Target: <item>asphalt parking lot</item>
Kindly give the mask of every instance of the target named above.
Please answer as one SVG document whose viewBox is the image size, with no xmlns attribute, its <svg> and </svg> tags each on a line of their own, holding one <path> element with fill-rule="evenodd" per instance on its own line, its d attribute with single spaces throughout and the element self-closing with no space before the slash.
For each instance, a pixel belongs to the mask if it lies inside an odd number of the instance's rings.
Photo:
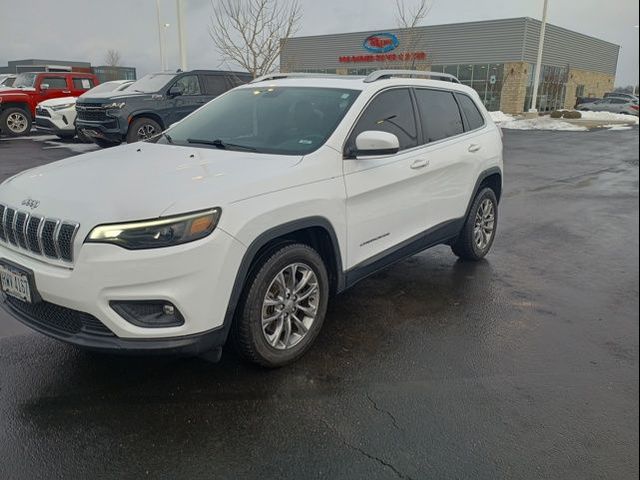
<svg viewBox="0 0 640 480">
<path fill-rule="evenodd" d="M 559 132 L 505 131 L 505 187 L 496 242 L 487 260 L 476 264 L 459 262 L 444 245 L 406 260 L 358 284 L 355 288 L 334 299 L 316 346 L 299 362 L 282 370 L 266 371 L 244 364 L 227 348 L 218 365 L 190 358 L 135 359 L 90 354 L 31 332 L 0 312 L 0 478 L 197 478 L 538 479 L 630 479 L 638 477 L 638 247 L 638 127 L 625 131 Z M 90 145 L 66 144 L 40 139 L 0 140 L 0 178 L 94 147 Z"/>
</svg>

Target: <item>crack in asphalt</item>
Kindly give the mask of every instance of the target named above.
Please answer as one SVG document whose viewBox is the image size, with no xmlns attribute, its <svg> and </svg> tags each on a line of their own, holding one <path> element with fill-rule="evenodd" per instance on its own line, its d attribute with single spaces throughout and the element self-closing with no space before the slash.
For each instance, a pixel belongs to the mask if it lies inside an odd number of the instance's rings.
<svg viewBox="0 0 640 480">
<path fill-rule="evenodd" d="M 367 392 L 366 397 L 372 405 L 375 410 L 383 414 L 386 414 L 391 420 L 394 427 L 398 430 L 402 430 L 399 426 L 395 417 L 391 412 L 378 406 L 378 405 L 372 397 L 371 397 Z"/>
<path fill-rule="evenodd" d="M 339 431 L 325 420 L 321 419 L 322 423 L 334 432 L 344 446 L 359 453 L 363 456 L 390 470 L 399 478 L 405 480 L 414 480 L 413 478 L 400 472 L 394 465 L 388 462 L 383 459 L 371 454 L 359 447 L 348 442 Z"/>
</svg>

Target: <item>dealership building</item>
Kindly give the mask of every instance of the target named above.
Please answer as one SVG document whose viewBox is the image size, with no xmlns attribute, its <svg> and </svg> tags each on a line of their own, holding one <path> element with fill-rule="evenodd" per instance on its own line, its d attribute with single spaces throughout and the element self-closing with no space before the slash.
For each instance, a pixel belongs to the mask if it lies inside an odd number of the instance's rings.
<svg viewBox="0 0 640 480">
<path fill-rule="evenodd" d="M 39 59 L 10 60 L 5 67 L 0 66 L 0 74 L 18 74 L 24 72 L 61 72 L 70 71 L 88 73 L 94 73 L 98 78 L 100 82 L 115 80 L 136 80 L 136 69 L 132 67 L 114 66 L 93 66 L 88 62 L 61 60 Z"/>
<path fill-rule="evenodd" d="M 489 110 L 501 110 L 508 113 L 518 113 L 528 110 L 531 98 L 541 22 L 530 18 L 507 19 L 420 27 L 412 29 L 396 29 L 293 38 L 283 41 L 280 62 L 280 71 L 364 75 L 378 69 L 417 69 L 448 73 L 475 89 Z M 541 111 L 574 107 L 577 97 L 600 97 L 613 89 L 619 51 L 619 45 L 553 25 L 547 24 L 545 36 L 539 92 L 538 107 Z"/>
</svg>

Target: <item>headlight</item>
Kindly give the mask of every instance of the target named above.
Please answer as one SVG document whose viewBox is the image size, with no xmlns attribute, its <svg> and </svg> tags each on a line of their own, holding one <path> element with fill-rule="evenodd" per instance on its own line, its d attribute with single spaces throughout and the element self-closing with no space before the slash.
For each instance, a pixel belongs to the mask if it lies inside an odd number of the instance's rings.
<svg viewBox="0 0 640 480">
<path fill-rule="evenodd" d="M 114 244 L 127 249 L 145 249 L 165 247 L 177 245 L 200 239 L 209 235 L 215 228 L 218 222 L 221 211 L 218 207 L 208 210 L 152 220 L 116 224 L 102 225 L 95 227 L 86 238 L 85 242 Z"/>
<path fill-rule="evenodd" d="M 103 108 L 106 109 L 119 109 L 123 108 L 126 104 L 125 102 L 116 102 L 112 103 L 103 105 Z"/>
<path fill-rule="evenodd" d="M 48 107 L 55 111 L 61 110 L 73 107 L 75 106 L 75 102 L 71 103 L 70 103 L 59 105 L 52 106 Z"/>
</svg>

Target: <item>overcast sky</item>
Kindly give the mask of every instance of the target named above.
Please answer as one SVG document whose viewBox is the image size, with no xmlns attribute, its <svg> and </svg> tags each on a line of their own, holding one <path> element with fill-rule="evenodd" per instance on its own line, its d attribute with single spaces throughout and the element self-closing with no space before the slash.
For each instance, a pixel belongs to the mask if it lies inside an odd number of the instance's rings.
<svg viewBox="0 0 640 480">
<path fill-rule="evenodd" d="M 105 52 L 112 47 L 120 51 L 125 65 L 137 67 L 140 76 L 160 68 L 155 0 L 0 0 L 0 65 L 5 65 L 8 60 L 31 58 L 88 61 L 95 65 L 104 63 Z M 638 21 L 638 0 L 550 0 L 548 22 L 621 45 L 616 85 L 628 85 L 636 81 L 638 68 Z M 312 35 L 395 27 L 394 2 L 390 0 L 302 0 L 303 19 L 297 35 Z M 433 0 L 433 6 L 424 25 L 527 16 L 541 18 L 542 0 Z M 186 0 L 186 22 L 188 33 L 188 62 L 190 68 L 216 68 L 221 63 L 208 35 L 211 10 L 211 0 Z M 167 42 L 171 68 L 178 66 L 175 0 L 161 0 L 162 21 L 169 24 Z"/>
</svg>

